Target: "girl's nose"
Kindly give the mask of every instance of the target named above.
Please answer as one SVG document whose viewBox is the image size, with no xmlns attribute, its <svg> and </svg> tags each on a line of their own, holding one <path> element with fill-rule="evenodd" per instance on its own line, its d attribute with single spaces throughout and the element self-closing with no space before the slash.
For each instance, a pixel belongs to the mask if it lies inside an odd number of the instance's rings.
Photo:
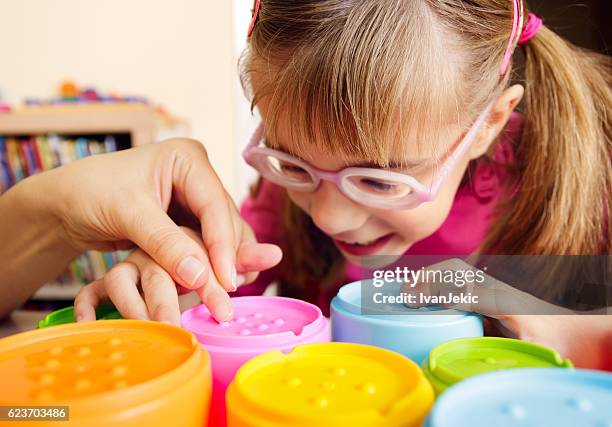
<svg viewBox="0 0 612 427">
<path fill-rule="evenodd" d="M 332 183 L 322 181 L 318 189 L 312 194 L 310 201 L 310 216 L 319 229 L 329 235 L 336 235 L 344 232 L 356 230 L 364 225 L 369 217 L 368 211 L 361 205 L 353 201 L 347 197 Z"/>
</svg>

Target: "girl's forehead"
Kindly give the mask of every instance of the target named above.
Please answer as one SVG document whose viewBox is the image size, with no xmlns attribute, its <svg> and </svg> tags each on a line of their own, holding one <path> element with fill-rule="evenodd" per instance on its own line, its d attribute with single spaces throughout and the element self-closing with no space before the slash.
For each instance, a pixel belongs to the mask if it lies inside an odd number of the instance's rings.
<svg viewBox="0 0 612 427">
<path fill-rule="evenodd" d="M 360 150 L 356 151 L 354 142 L 342 140 L 330 141 L 323 141 L 310 137 L 307 132 L 291 129 L 291 120 L 280 120 L 273 124 L 266 124 L 265 113 L 261 112 L 264 125 L 264 141 L 267 146 L 287 153 L 312 164 L 334 164 L 329 168 L 337 168 L 350 166 L 359 167 L 383 167 L 395 169 L 411 168 L 435 164 L 448 150 L 452 148 L 462 133 L 459 126 L 447 126 L 443 132 L 437 131 L 435 135 L 441 139 L 434 144 L 421 141 L 414 135 L 409 135 L 400 140 L 399 132 L 396 140 L 388 141 L 372 142 L 369 147 L 361 145 Z M 382 146 L 387 148 L 381 151 Z"/>
</svg>

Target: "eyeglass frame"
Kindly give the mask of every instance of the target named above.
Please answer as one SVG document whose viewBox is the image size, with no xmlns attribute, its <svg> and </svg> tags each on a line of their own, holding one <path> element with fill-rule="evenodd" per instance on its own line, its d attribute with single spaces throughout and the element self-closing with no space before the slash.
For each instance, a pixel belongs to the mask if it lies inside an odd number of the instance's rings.
<svg viewBox="0 0 612 427">
<path fill-rule="evenodd" d="M 438 171 L 432 185 L 428 188 L 409 174 L 368 167 L 349 167 L 333 172 L 323 170 L 315 167 L 303 160 L 282 151 L 259 145 L 264 137 L 264 125 L 260 123 L 242 153 L 244 160 L 264 177 L 285 188 L 305 192 L 314 192 L 320 185 L 322 179 L 331 182 L 348 198 L 358 203 L 376 208 L 393 210 L 412 209 L 426 202 L 430 202 L 434 200 L 448 177 L 455 169 L 476 138 L 492 107 L 492 101 L 479 115 L 457 146 L 448 156 Z M 345 188 L 343 183 L 349 176 L 358 176 L 387 181 L 392 181 L 409 186 L 412 191 L 405 196 L 393 201 L 386 202 L 382 199 L 373 197 L 371 203 L 364 199 L 363 190 L 356 190 L 360 194 L 353 194 L 349 191 L 351 187 Z M 274 157 L 279 160 L 289 162 L 304 169 L 313 178 L 313 182 L 306 185 L 292 184 L 278 175 L 279 179 L 275 180 L 263 173 L 258 161 L 258 158 Z"/>
</svg>

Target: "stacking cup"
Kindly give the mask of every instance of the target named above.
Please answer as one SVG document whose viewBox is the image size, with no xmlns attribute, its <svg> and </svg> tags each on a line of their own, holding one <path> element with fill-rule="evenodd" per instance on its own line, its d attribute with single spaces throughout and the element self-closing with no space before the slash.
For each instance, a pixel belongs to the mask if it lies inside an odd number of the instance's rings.
<svg viewBox="0 0 612 427">
<path fill-rule="evenodd" d="M 433 391 L 417 364 L 397 353 L 376 347 L 345 343 L 303 344 L 287 354 L 276 351 L 261 355 L 246 363 L 238 372 L 227 393 L 228 427 L 312 427 L 413 427 L 420 426 L 431 406 L 434 398 Z"/>
<path fill-rule="evenodd" d="M 353 282 L 342 287 L 332 301 L 331 307 L 332 333 L 333 341 L 367 344 L 389 349 L 408 357 L 417 363 L 421 363 L 433 348 L 439 344 L 449 340 L 468 337 L 481 337 L 483 333 L 483 322 L 481 316 L 471 313 L 434 307 L 425 307 L 417 309 L 413 309 L 401 304 L 388 305 L 384 307 L 389 309 L 393 314 L 363 314 L 361 299 L 361 282 Z"/>
<path fill-rule="evenodd" d="M 219 323 L 213 319 L 209 310 L 202 304 L 183 313 L 182 318 L 183 327 L 192 332 L 203 347 L 207 349 L 211 357 L 213 374 L 213 395 L 210 419 L 210 426 L 225 426 L 225 392 L 239 367 L 255 356 L 271 350 L 289 351 L 298 344 L 308 343 L 325 342 L 330 340 L 330 332 L 329 323 L 318 307 L 303 301 L 288 298 L 256 296 L 232 298 L 234 313 L 232 321 Z"/>
<path fill-rule="evenodd" d="M 162 323 L 132 320 L 109 320 L 102 322 L 74 323 L 36 330 L 15 335 L 0 340 L 0 406 L 36 407 L 28 419 L 21 419 L 20 426 L 40 426 L 42 420 L 53 421 L 50 425 L 67 425 L 81 427 L 106 427 L 116 425 L 124 427 L 164 427 L 174 425 L 201 427 L 207 422 L 211 393 L 211 368 L 209 356 L 186 330 Z"/>
<path fill-rule="evenodd" d="M 438 396 L 449 387 L 469 377 L 495 371 L 519 368 L 538 367 L 542 368 L 546 367 L 569 368 L 573 367 L 571 361 L 564 359 L 555 351 L 546 347 L 532 343 L 515 339 L 492 337 L 483 337 L 454 340 L 441 344 L 432 350 L 428 358 L 423 361 L 422 368 Z"/>
<path fill-rule="evenodd" d="M 426 427 L 492 427 L 545 426 L 566 427 L 589 426 L 612 426 L 612 413 L 610 406 L 612 399 L 612 374 L 596 371 L 553 368 L 521 368 L 498 372 L 493 372 L 468 379 L 454 386 L 439 397 L 426 423 Z"/>
</svg>

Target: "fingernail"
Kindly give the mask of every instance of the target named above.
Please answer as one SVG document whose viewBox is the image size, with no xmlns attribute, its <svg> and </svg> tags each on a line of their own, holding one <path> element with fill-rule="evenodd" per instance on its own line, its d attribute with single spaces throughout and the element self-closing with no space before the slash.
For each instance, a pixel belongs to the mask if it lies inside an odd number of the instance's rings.
<svg viewBox="0 0 612 427">
<path fill-rule="evenodd" d="M 233 315 L 233 309 L 231 304 L 229 303 L 221 303 L 215 310 L 215 318 L 219 323 L 222 322 L 231 320 L 231 319 Z"/>
<path fill-rule="evenodd" d="M 79 314 L 79 316 L 78 314 L 75 318 L 76 322 L 79 322 L 83 320 L 83 316 Z"/>
<path fill-rule="evenodd" d="M 186 285 L 190 287 L 194 287 L 200 277 L 205 271 L 205 267 L 199 260 L 192 256 L 188 256 L 182 260 L 178 266 L 177 270 L 177 274 L 179 278 L 183 280 Z"/>
<path fill-rule="evenodd" d="M 235 267 L 232 267 L 231 274 L 231 292 L 236 291 L 238 285 L 237 284 L 237 272 Z"/>
<path fill-rule="evenodd" d="M 236 285 L 239 286 L 240 286 L 244 284 L 246 280 L 246 277 L 243 275 L 239 275 L 237 276 Z"/>
</svg>

